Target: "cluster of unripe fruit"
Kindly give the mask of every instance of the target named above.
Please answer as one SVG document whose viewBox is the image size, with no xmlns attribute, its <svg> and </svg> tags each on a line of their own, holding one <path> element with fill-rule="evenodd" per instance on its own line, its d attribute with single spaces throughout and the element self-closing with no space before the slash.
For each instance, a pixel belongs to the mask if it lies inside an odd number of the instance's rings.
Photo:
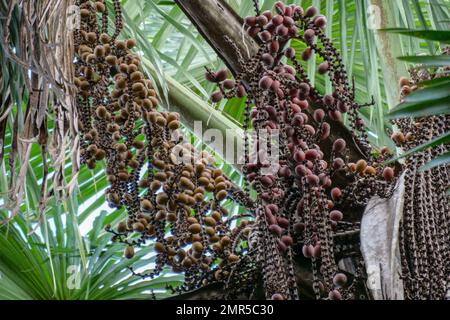
<svg viewBox="0 0 450 320">
<path fill-rule="evenodd" d="M 76 58 L 76 76 L 74 83 L 78 89 L 78 111 L 80 115 L 81 147 L 82 161 L 93 170 L 97 162 L 105 160 L 109 187 L 106 192 L 108 202 L 112 208 L 125 207 L 128 217 L 114 228 L 108 225 L 106 229 L 114 235 L 113 240 L 126 244 L 124 254 L 127 259 L 134 258 L 136 247 L 142 247 L 150 242 L 158 254 L 157 266 L 150 276 L 156 276 L 166 264 L 176 272 L 188 271 L 192 274 L 201 274 L 215 268 L 224 269 L 220 273 L 222 277 L 227 274 L 226 267 L 239 261 L 239 257 L 236 251 L 239 238 L 236 233 L 248 224 L 244 221 L 234 229 L 226 222 L 231 216 L 222 205 L 223 201 L 229 198 L 229 192 L 234 186 L 221 170 L 214 167 L 214 158 L 204 151 L 199 153 L 190 143 L 184 142 L 178 113 L 158 111 L 156 93 L 151 81 L 142 73 L 140 56 L 131 51 L 136 45 L 135 39 L 118 40 L 113 36 L 100 32 L 93 20 L 97 19 L 97 13 L 105 13 L 104 1 L 93 2 L 84 0 L 81 4 L 81 29 L 75 32 Z M 116 15 L 121 4 L 115 1 Z M 116 17 L 116 25 L 120 25 L 120 17 Z M 195 282 L 196 278 L 191 277 L 189 281 Z"/>
</svg>

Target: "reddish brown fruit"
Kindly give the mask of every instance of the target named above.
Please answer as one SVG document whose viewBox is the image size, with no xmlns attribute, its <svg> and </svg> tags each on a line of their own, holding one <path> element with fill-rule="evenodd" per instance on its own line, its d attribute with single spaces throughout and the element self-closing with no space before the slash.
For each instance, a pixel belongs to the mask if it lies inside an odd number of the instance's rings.
<svg viewBox="0 0 450 320">
<path fill-rule="evenodd" d="M 318 68 L 318 73 L 322 75 L 328 72 L 329 68 L 329 66 L 328 62 L 324 62 L 320 64 Z"/>
<path fill-rule="evenodd" d="M 272 78 L 268 77 L 269 76 L 263 76 L 259 82 L 259 87 L 264 90 L 268 90 L 271 86 L 273 82 Z"/>
<path fill-rule="evenodd" d="M 393 180 L 394 178 L 394 170 L 391 168 L 390 167 L 386 167 L 383 171 L 383 177 L 387 182 L 388 180 L 388 182 Z"/>
<path fill-rule="evenodd" d="M 337 210 L 334 210 L 330 212 L 330 219 L 333 221 L 338 222 L 342 220 L 343 219 L 343 215 L 342 212 Z"/>
<path fill-rule="evenodd" d="M 312 45 L 314 43 L 315 39 L 315 31 L 312 29 L 307 29 L 304 34 L 304 38 L 305 42 L 309 45 Z"/>
<path fill-rule="evenodd" d="M 221 101 L 224 97 L 222 92 L 220 91 L 218 91 L 214 93 L 211 96 L 211 100 L 213 103 L 217 103 Z"/>
<path fill-rule="evenodd" d="M 356 171 L 361 174 L 363 174 L 367 167 L 367 162 L 364 160 L 363 159 L 359 160 L 356 164 Z"/>
<path fill-rule="evenodd" d="M 308 17 L 314 17 L 318 12 L 317 8 L 312 6 L 310 8 L 309 6 L 305 12 L 305 16 Z"/>
<path fill-rule="evenodd" d="M 337 290 L 333 290 L 329 293 L 328 298 L 331 300 L 341 300 L 342 298 L 342 297 L 341 293 Z"/>
<path fill-rule="evenodd" d="M 315 18 L 314 21 L 315 26 L 316 26 L 323 29 L 324 28 L 326 27 L 327 21 L 326 17 L 322 16 L 319 16 Z"/>
<path fill-rule="evenodd" d="M 342 287 L 346 285 L 348 280 L 346 275 L 342 273 L 337 273 L 333 278 L 333 284 L 338 287 Z"/>
<path fill-rule="evenodd" d="M 333 147 L 333 151 L 338 153 L 342 153 L 345 149 L 346 148 L 346 144 L 345 140 L 341 139 L 338 139 L 334 142 Z"/>
<path fill-rule="evenodd" d="M 331 196 L 333 200 L 333 201 L 337 201 L 342 195 L 342 191 L 339 188 L 335 187 L 337 188 L 333 188 L 331 192 Z"/>
</svg>

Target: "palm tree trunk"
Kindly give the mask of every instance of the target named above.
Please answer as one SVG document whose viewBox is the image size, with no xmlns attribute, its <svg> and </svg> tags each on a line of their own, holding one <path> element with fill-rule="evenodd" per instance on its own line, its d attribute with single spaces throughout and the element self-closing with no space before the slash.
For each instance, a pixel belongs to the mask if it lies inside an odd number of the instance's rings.
<svg viewBox="0 0 450 320">
<path fill-rule="evenodd" d="M 395 13 L 393 1 L 379 0 L 370 0 L 372 6 L 368 8 L 371 21 L 369 21 L 374 32 L 379 58 L 381 65 L 389 109 L 391 109 L 399 103 L 399 94 L 400 90 L 399 85 L 399 79 L 404 76 L 408 75 L 406 64 L 396 58 L 402 55 L 401 42 L 400 35 L 387 32 L 380 30 L 383 29 L 392 28 L 396 25 L 395 20 Z"/>
</svg>

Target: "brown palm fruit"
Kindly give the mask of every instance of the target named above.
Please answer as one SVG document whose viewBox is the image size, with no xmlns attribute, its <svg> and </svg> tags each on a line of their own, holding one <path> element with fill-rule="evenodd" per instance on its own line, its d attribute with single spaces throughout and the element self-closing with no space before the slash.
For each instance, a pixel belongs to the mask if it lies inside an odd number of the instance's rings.
<svg viewBox="0 0 450 320">
<path fill-rule="evenodd" d="M 111 47 L 109 43 L 106 43 L 105 45 L 104 43 L 105 53 L 106 56 L 111 55 L 112 49 L 111 51 Z"/>
<path fill-rule="evenodd" d="M 125 248 L 124 255 L 127 259 L 132 259 L 134 256 L 135 252 L 133 247 L 132 246 L 128 246 Z"/>
<path fill-rule="evenodd" d="M 190 190 L 194 190 L 195 187 L 191 180 L 185 177 L 181 177 L 180 180 L 180 186 L 181 188 Z"/>
<path fill-rule="evenodd" d="M 212 218 L 217 222 L 221 221 L 222 218 L 220 213 L 218 211 L 214 211 L 211 215 Z"/>
<path fill-rule="evenodd" d="M 223 93 L 221 91 L 218 91 L 214 92 L 211 96 L 211 102 L 216 103 L 220 102 L 224 97 Z"/>
<path fill-rule="evenodd" d="M 220 240 L 221 245 L 224 247 L 226 247 L 231 244 L 231 239 L 227 236 L 223 236 Z"/>
<path fill-rule="evenodd" d="M 204 248 L 203 244 L 200 242 L 194 242 L 192 245 L 193 250 L 196 252 L 203 252 Z"/>
<path fill-rule="evenodd" d="M 194 217 L 188 217 L 187 220 L 188 224 L 190 225 L 198 223 L 198 220 Z"/>
<path fill-rule="evenodd" d="M 126 41 L 126 47 L 129 49 L 131 49 L 135 47 L 136 45 L 136 40 L 134 39 L 130 39 Z"/>
<path fill-rule="evenodd" d="M 133 224 L 133 230 L 137 232 L 143 232 L 145 229 L 144 223 L 143 225 L 141 222 L 137 222 Z"/>
<path fill-rule="evenodd" d="M 327 23 L 327 21 L 326 17 L 322 16 L 319 16 L 315 18 L 314 21 L 315 26 L 316 26 L 323 29 L 323 27 L 324 29 Z"/>
<path fill-rule="evenodd" d="M 145 110 L 149 111 L 150 110 L 154 107 L 152 101 L 149 99 L 147 98 L 142 100 L 142 106 L 143 106 Z"/>
<path fill-rule="evenodd" d="M 128 162 L 128 166 L 130 166 L 130 168 L 135 169 L 139 168 L 140 166 L 139 161 L 136 160 L 136 159 L 132 159 Z"/>
<path fill-rule="evenodd" d="M 98 106 L 96 110 L 96 114 L 98 118 L 103 119 L 105 118 L 108 112 L 106 108 L 103 106 Z"/>
<path fill-rule="evenodd" d="M 219 182 L 219 183 L 215 185 L 215 191 L 218 192 L 222 190 L 226 190 L 228 187 L 228 185 L 224 182 Z"/>
<path fill-rule="evenodd" d="M 80 11 L 80 15 L 83 20 L 89 18 L 90 16 L 90 11 L 88 9 L 82 8 Z"/>
<path fill-rule="evenodd" d="M 338 287 L 342 287 L 346 285 L 347 283 L 347 276 L 345 274 L 341 273 L 337 273 L 333 278 L 333 284 Z"/>
<path fill-rule="evenodd" d="M 328 296 L 329 300 L 341 300 L 342 298 L 342 297 L 341 293 L 337 290 L 333 290 L 331 291 L 330 291 Z"/>
<path fill-rule="evenodd" d="M 154 192 L 158 191 L 161 187 L 162 185 L 160 181 L 156 180 L 154 180 L 150 185 L 150 189 Z"/>
<path fill-rule="evenodd" d="M 136 71 L 134 72 L 130 75 L 130 79 L 134 82 L 135 82 L 139 81 L 143 79 L 143 75 L 140 71 Z"/>
<path fill-rule="evenodd" d="M 192 258 L 187 257 L 183 259 L 182 262 L 182 266 L 187 269 L 189 269 L 193 264 L 192 260 L 190 259 Z"/>
<path fill-rule="evenodd" d="M 194 196 L 194 199 L 196 203 L 202 203 L 204 200 L 204 195 L 200 193 L 196 193 Z"/>
<path fill-rule="evenodd" d="M 116 193 L 109 193 L 107 197 L 109 202 L 116 205 L 119 204 L 120 200 L 119 195 Z"/>
<path fill-rule="evenodd" d="M 121 63 L 119 66 L 120 73 L 121 72 L 125 74 L 128 73 L 128 65 L 124 63 Z"/>
<path fill-rule="evenodd" d="M 156 213 L 155 218 L 156 219 L 154 220 L 159 221 L 165 220 L 167 215 L 166 211 L 162 210 L 160 210 Z"/>
<path fill-rule="evenodd" d="M 166 173 L 162 172 L 157 172 L 154 174 L 154 178 L 159 181 L 161 182 L 165 182 L 167 180 L 167 176 Z"/>
<path fill-rule="evenodd" d="M 94 160 L 92 159 L 90 159 L 86 161 L 86 163 L 87 165 L 90 170 L 94 170 L 96 168 L 96 164 Z"/>
<path fill-rule="evenodd" d="M 337 222 L 342 220 L 343 219 L 343 215 L 341 211 L 336 210 L 332 210 L 334 211 L 330 212 L 330 218 L 332 221 L 336 221 Z"/>
<path fill-rule="evenodd" d="M 132 90 L 135 92 L 140 92 L 144 90 L 144 86 L 141 82 L 137 82 L 132 85 Z"/>
<path fill-rule="evenodd" d="M 217 224 L 216 220 L 214 218 L 210 217 L 205 217 L 203 220 L 205 224 L 206 225 L 211 227 L 215 227 Z"/>
<path fill-rule="evenodd" d="M 156 201 L 158 205 L 166 205 L 169 199 L 167 194 L 164 192 L 159 193 L 156 197 Z"/>
<path fill-rule="evenodd" d="M 216 236 L 215 235 L 216 233 L 214 228 L 210 227 L 206 227 L 205 229 L 205 233 L 210 237 Z"/>
<path fill-rule="evenodd" d="M 222 201 L 223 200 L 228 196 L 228 192 L 226 190 L 222 190 L 220 191 L 216 194 L 216 198 L 218 201 Z"/>
<path fill-rule="evenodd" d="M 95 154 L 95 159 L 100 161 L 104 159 L 106 155 L 106 152 L 102 149 L 98 149 Z"/>
<path fill-rule="evenodd" d="M 327 62 L 323 62 L 323 63 L 319 65 L 318 69 L 318 73 L 323 75 L 324 74 L 328 72 L 329 68 L 329 63 Z"/>
<path fill-rule="evenodd" d="M 302 59 L 305 61 L 309 61 L 313 54 L 313 52 L 311 48 L 307 48 L 303 51 L 302 55 Z"/>
<path fill-rule="evenodd" d="M 216 242 L 216 244 L 215 242 L 212 246 L 212 249 L 217 252 L 221 252 L 223 249 L 223 247 L 221 243 Z"/>
<path fill-rule="evenodd" d="M 117 64 L 117 57 L 113 55 L 108 55 L 105 59 L 105 60 L 108 64 L 112 66 Z"/>
<path fill-rule="evenodd" d="M 118 177 L 120 181 L 126 182 L 128 181 L 130 177 L 128 173 L 126 172 L 122 172 L 124 171 L 118 173 Z"/>
<path fill-rule="evenodd" d="M 167 121 L 164 117 L 160 116 L 157 116 L 156 119 L 155 123 L 160 127 L 165 127 L 167 123 Z"/>
<path fill-rule="evenodd" d="M 371 166 L 366 166 L 368 167 L 364 170 L 364 174 L 367 175 L 371 176 L 375 176 L 376 174 L 377 173 L 375 168 Z"/>
<path fill-rule="evenodd" d="M 333 147 L 333 151 L 338 153 L 342 153 L 345 149 L 346 148 L 346 144 L 345 140 L 341 139 L 338 139 L 334 142 Z"/>
<path fill-rule="evenodd" d="M 128 67 L 128 73 L 130 73 L 130 74 L 135 72 L 138 71 L 138 66 L 136 64 L 132 63 L 133 64 L 129 64 Z"/>
<path fill-rule="evenodd" d="M 156 107 L 158 105 L 158 101 L 156 97 L 152 96 L 148 98 L 151 100 L 151 101 L 154 107 Z"/>
<path fill-rule="evenodd" d="M 105 48 L 101 45 L 99 45 L 95 47 L 94 53 L 97 58 L 103 58 L 105 55 Z"/>
<path fill-rule="evenodd" d="M 356 172 L 360 173 L 358 174 L 363 174 L 367 167 L 367 162 L 364 160 L 363 159 L 359 160 L 356 164 Z"/>
<path fill-rule="evenodd" d="M 387 182 L 388 180 L 388 182 L 393 180 L 394 178 L 394 170 L 391 168 L 390 167 L 386 167 L 385 169 L 384 167 L 383 173 L 383 177 Z"/>
<path fill-rule="evenodd" d="M 105 4 L 101 1 L 96 1 L 95 4 L 96 10 L 99 12 L 103 13 L 106 9 Z"/>
<path fill-rule="evenodd" d="M 412 132 L 408 132 L 405 137 L 406 141 L 410 142 L 414 141 L 414 136 Z"/>
<path fill-rule="evenodd" d="M 159 253 L 161 253 L 165 252 L 165 246 L 160 242 L 155 242 L 154 247 L 155 251 Z"/>
<path fill-rule="evenodd" d="M 406 85 L 402 87 L 401 90 L 402 95 L 406 96 L 407 95 L 408 95 L 413 91 L 411 87 L 407 85 Z"/>
<path fill-rule="evenodd" d="M 148 188 L 150 185 L 148 178 L 143 178 L 139 183 L 139 187 L 142 188 Z"/>
<path fill-rule="evenodd" d="M 139 140 L 135 140 L 134 142 L 133 140 L 133 145 L 136 149 L 140 150 L 144 148 L 145 146 L 144 142 Z"/>
<path fill-rule="evenodd" d="M 159 159 L 154 159 L 153 162 L 154 166 L 158 169 L 161 170 L 165 170 L 166 168 L 166 163 L 163 161 Z"/>
<path fill-rule="evenodd" d="M 90 32 L 86 34 L 86 40 L 91 43 L 95 43 L 97 40 L 97 36 L 95 32 Z"/>
<path fill-rule="evenodd" d="M 391 136 L 392 140 L 398 144 L 399 145 L 400 145 L 404 144 L 406 139 L 405 138 L 404 134 L 401 132 L 397 132 L 395 133 Z"/>
<path fill-rule="evenodd" d="M 169 121 L 168 128 L 173 131 L 178 129 L 180 126 L 180 122 L 178 120 L 174 120 L 170 122 Z"/>
<path fill-rule="evenodd" d="M 115 146 L 116 151 L 120 153 L 125 153 L 127 150 L 127 148 L 125 144 L 121 143 L 117 144 Z"/>
<path fill-rule="evenodd" d="M 339 188 L 335 187 L 337 188 L 333 188 L 331 192 L 331 196 L 334 201 L 336 201 L 342 196 L 342 192 Z"/>
<path fill-rule="evenodd" d="M 86 61 L 86 62 L 90 64 L 94 64 L 96 61 L 96 55 L 94 54 L 89 54 L 88 56 L 87 54 Z"/>
<path fill-rule="evenodd" d="M 90 155 L 92 155 L 96 153 L 98 149 L 96 145 L 94 144 L 92 144 L 88 146 L 86 150 Z"/>
<path fill-rule="evenodd" d="M 200 177 L 198 180 L 198 184 L 205 187 L 209 185 L 210 183 L 210 179 L 209 179 L 206 177 Z"/>
<path fill-rule="evenodd" d="M 117 40 L 115 44 L 116 48 L 119 50 L 125 50 L 126 48 L 126 43 L 124 41 L 118 40 Z"/>
<path fill-rule="evenodd" d="M 169 212 L 166 217 L 167 221 L 173 223 L 177 221 L 177 215 L 173 212 Z"/>
<path fill-rule="evenodd" d="M 410 85 L 410 81 L 409 79 L 405 77 L 401 77 L 399 81 L 400 88 L 401 87 L 408 86 Z"/>
<path fill-rule="evenodd" d="M 103 33 L 103 34 L 100 35 L 100 42 L 105 45 L 106 44 L 108 44 L 111 40 L 108 34 Z"/>
<path fill-rule="evenodd" d="M 125 233 L 127 230 L 127 226 L 125 222 L 120 222 L 118 225 L 117 229 L 118 233 Z"/>
<path fill-rule="evenodd" d="M 152 204 L 149 200 L 145 199 L 141 201 L 141 209 L 144 211 L 149 211 L 153 209 L 153 205 Z"/>
<path fill-rule="evenodd" d="M 126 87 L 126 80 L 123 78 L 121 77 L 117 79 L 115 85 L 116 85 L 116 89 L 120 91 L 121 90 L 125 89 Z"/>
</svg>

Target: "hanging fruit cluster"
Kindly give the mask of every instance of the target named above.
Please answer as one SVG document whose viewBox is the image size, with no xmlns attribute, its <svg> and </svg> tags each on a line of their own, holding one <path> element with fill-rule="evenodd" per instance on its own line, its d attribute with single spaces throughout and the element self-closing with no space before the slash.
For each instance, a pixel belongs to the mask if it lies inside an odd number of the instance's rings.
<svg viewBox="0 0 450 320">
<path fill-rule="evenodd" d="M 255 229 L 257 236 L 253 245 L 256 249 L 254 259 L 261 264 L 266 298 L 271 299 L 296 299 L 299 295 L 293 267 L 293 255 L 300 254 L 311 261 L 314 279 L 313 285 L 316 298 L 341 299 L 354 299 L 357 282 L 363 277 L 362 269 L 351 275 L 337 266 L 334 239 L 341 230 L 358 229 L 358 225 L 346 220 L 346 215 L 340 209 L 345 202 L 356 202 L 363 204 L 374 195 L 388 196 L 396 176 L 393 168 L 380 166 L 381 161 L 389 156 L 387 149 L 383 149 L 378 158 L 372 157 L 364 122 L 358 114 L 359 105 L 349 84 L 346 71 L 338 51 L 325 35 L 326 19 L 313 7 L 306 9 L 296 5 L 285 5 L 281 2 L 276 2 L 274 10 L 245 18 L 245 27 L 249 35 L 262 45 L 257 55 L 249 61 L 240 61 L 242 73 L 229 80 L 226 69 L 215 72 L 207 70 L 206 79 L 218 84 L 219 90 L 210 97 L 214 103 L 226 98 L 247 96 L 244 130 L 252 128 L 255 132 L 280 130 L 280 154 L 276 173 L 272 175 L 263 174 L 263 169 L 274 164 L 267 162 L 261 152 L 261 140 L 258 134 L 252 144 L 246 136 L 245 150 L 246 164 L 244 170 L 247 183 L 258 192 Z M 320 63 L 317 67 L 318 73 L 329 77 L 333 90 L 331 94 L 321 95 L 308 78 L 307 73 L 298 59 L 294 48 L 286 46 L 292 38 L 302 41 L 308 46 L 300 55 L 305 62 L 315 55 Z M 353 138 L 365 155 L 366 159 L 349 159 L 346 139 L 330 136 L 332 126 L 342 120 L 343 114 L 347 114 Z M 334 178 L 343 174 L 351 184 L 344 188 L 337 187 Z M 248 159 L 257 157 L 259 161 L 250 163 Z M 270 150 L 270 138 L 266 145 Z M 289 63 L 282 63 L 284 57 Z"/>
<path fill-rule="evenodd" d="M 155 269 L 145 273 L 132 272 L 142 277 L 155 277 L 167 266 L 185 275 L 185 284 L 175 291 L 192 290 L 213 281 L 224 282 L 227 297 L 237 297 L 239 293 L 254 294 L 254 283 L 262 279 L 267 299 L 298 299 L 300 294 L 294 268 L 294 258 L 300 256 L 311 261 L 314 295 L 319 299 L 356 299 L 358 287 L 365 280 L 364 267 L 357 248 L 342 244 L 341 236 L 358 233 L 359 225 L 345 208 L 364 205 L 374 195 L 390 197 L 399 174 L 398 170 L 381 164 L 392 156 L 386 148 L 374 153 L 368 141 L 365 125 L 357 110 L 364 106 L 357 103 L 338 51 L 324 33 L 327 21 L 314 7 L 304 10 L 300 6 L 276 3 L 274 9 L 245 19 L 246 31 L 262 45 L 257 55 L 247 62 L 240 58 L 242 73 L 230 80 L 228 70 L 206 71 L 206 78 L 220 87 L 210 98 L 214 102 L 233 97 L 246 97 L 244 130 L 257 132 L 254 141 L 245 135 L 244 170 L 247 186 L 242 192 L 214 165 L 214 159 L 207 153 L 198 151 L 182 138 L 178 113 L 158 111 L 156 93 L 151 81 L 142 73 L 140 57 L 131 51 L 136 44 L 134 40 L 117 40 L 123 27 L 120 1 L 114 0 L 115 30 L 109 33 L 108 11 L 104 1 L 79 0 L 82 26 L 74 33 L 76 49 L 76 77 L 73 81 L 79 90 L 78 108 L 82 162 L 92 169 L 101 161 L 106 162 L 106 174 L 110 185 L 106 192 L 108 203 L 115 208 L 125 208 L 128 218 L 116 226 L 107 228 L 114 240 L 125 245 L 124 257 L 137 260 L 149 245 L 157 253 Z M 400 242 L 407 296 L 418 299 L 429 294 L 440 298 L 448 285 L 448 199 L 442 189 L 449 184 L 448 170 L 442 167 L 423 172 L 416 169 L 434 156 L 448 152 L 448 145 L 433 148 L 407 160 L 405 209 Z M 392 137 L 399 146 L 410 149 L 441 134 L 450 124 L 447 116 L 437 116 L 430 119 L 402 120 L 397 123 L 400 131 Z M 332 94 L 321 95 L 311 83 L 298 57 L 306 61 L 317 56 L 317 72 L 330 78 Z M 258 134 L 264 130 L 270 133 L 280 130 L 280 154 L 276 164 L 268 161 L 264 150 L 271 150 L 272 140 Z M 345 113 L 351 128 L 351 136 L 336 137 L 333 129 L 342 119 Z M 246 209 L 244 216 L 233 216 L 222 206 L 227 199 L 236 202 Z M 286 44 L 293 39 L 303 41 L 308 47 L 300 54 Z M 414 91 L 415 80 L 402 79 L 403 94 Z M 350 259 L 355 270 L 344 270 L 338 259 L 343 257 Z M 348 145 L 356 141 L 362 156 L 356 157 L 349 152 Z M 249 186 L 257 192 L 257 200 L 253 203 L 248 194 Z M 265 169 L 273 165 L 277 169 L 269 175 Z M 252 217 L 235 224 L 235 218 Z M 342 247 L 352 247 L 350 255 Z M 432 184 L 435 178 L 439 179 L 439 185 Z M 348 184 L 339 183 L 343 176 Z"/>
<path fill-rule="evenodd" d="M 158 101 L 152 83 L 141 71 L 141 58 L 130 50 L 136 45 L 135 39 L 118 40 L 123 24 L 121 18 L 121 7 L 118 0 L 114 0 L 115 29 L 112 35 L 108 32 L 108 13 L 104 1 L 82 0 L 78 2 L 81 15 L 80 29 L 75 31 L 76 75 L 74 82 L 79 91 L 78 106 L 82 162 L 93 170 L 100 161 L 105 161 L 107 179 L 110 185 L 106 192 L 107 201 L 112 208 L 126 208 L 128 218 L 113 228 L 107 225 L 107 230 L 114 234 L 113 240 L 126 245 L 124 256 L 129 259 L 135 256 L 137 248 L 153 245 L 157 254 L 155 270 L 139 276 L 153 277 L 161 273 L 165 266 L 170 266 L 174 272 L 185 272 L 186 282 L 182 290 L 190 290 L 210 280 L 210 270 L 215 269 L 217 274 L 227 275 L 230 266 L 237 264 L 240 259 L 240 243 L 247 238 L 246 226 L 252 223 L 244 221 L 232 228 L 232 222 L 235 218 L 221 205 L 227 198 L 250 207 L 249 201 L 220 170 L 214 167 L 214 159 L 205 152 L 197 152 L 192 145 L 184 141 L 180 130 L 179 114 L 171 112 L 161 112 L 157 110 Z"/>
<path fill-rule="evenodd" d="M 407 157 L 404 165 L 405 173 L 405 189 L 404 210 L 400 228 L 400 251 L 402 262 L 402 277 L 404 282 L 405 294 L 405 299 L 425 299 L 440 300 L 445 298 L 449 291 L 450 285 L 449 277 L 450 273 L 450 224 L 449 220 L 450 204 L 450 198 L 446 193 L 450 185 L 450 173 L 448 165 L 443 165 L 426 170 L 419 169 L 432 160 L 449 152 L 450 144 L 442 144 L 424 150 Z M 392 136 L 395 143 L 406 152 L 447 133 L 450 127 L 450 115 L 439 115 L 412 119 L 407 118 L 394 121 L 398 129 Z M 418 88 L 417 84 L 421 81 L 430 80 L 450 75 L 450 68 L 443 68 L 436 73 L 426 68 L 411 69 L 411 79 L 403 78 L 400 81 L 402 100 Z M 444 51 L 449 53 L 448 49 Z"/>
</svg>

